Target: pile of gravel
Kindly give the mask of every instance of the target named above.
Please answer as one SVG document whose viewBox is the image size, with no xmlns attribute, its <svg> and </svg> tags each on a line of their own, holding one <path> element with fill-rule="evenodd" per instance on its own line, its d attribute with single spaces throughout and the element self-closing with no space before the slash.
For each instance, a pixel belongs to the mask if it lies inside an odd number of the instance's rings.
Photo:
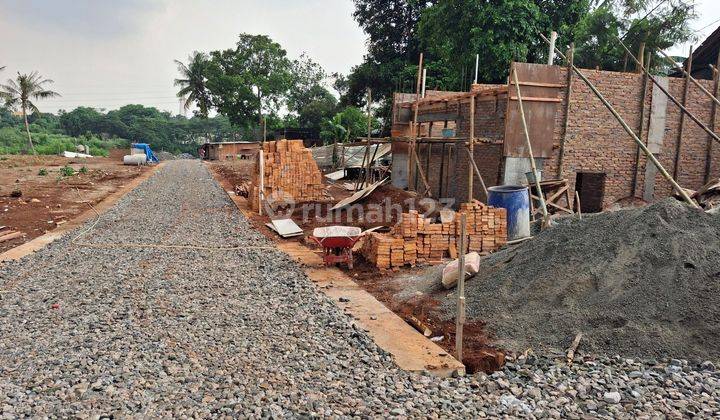
<svg viewBox="0 0 720 420">
<path fill-rule="evenodd" d="M 671 198 L 643 208 L 598 214 L 583 219 L 569 218 L 521 245 L 495 253 L 484 260 L 480 274 L 468 281 L 466 292 L 469 317 L 485 321 L 504 347 L 516 350 L 541 347 L 566 348 L 578 331 L 584 333 L 583 349 L 597 352 L 630 356 L 663 356 L 719 360 L 720 354 L 720 216 L 703 213 Z M 451 297 L 442 303 L 447 316 L 452 317 L 456 302 Z"/>
<path fill-rule="evenodd" d="M 155 152 L 156 157 L 161 161 L 165 161 L 174 160 L 176 159 L 176 156 L 169 152 L 163 151 L 159 151 L 161 152 Z"/>
</svg>

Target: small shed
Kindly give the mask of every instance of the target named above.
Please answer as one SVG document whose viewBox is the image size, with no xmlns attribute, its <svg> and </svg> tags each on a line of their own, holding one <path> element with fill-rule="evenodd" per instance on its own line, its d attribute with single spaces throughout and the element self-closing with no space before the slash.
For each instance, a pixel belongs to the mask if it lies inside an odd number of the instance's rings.
<svg viewBox="0 0 720 420">
<path fill-rule="evenodd" d="M 261 146 L 259 142 L 238 141 L 236 142 L 210 142 L 202 145 L 200 151 L 202 157 L 206 160 L 217 160 L 224 161 L 231 160 L 254 159 L 259 152 Z"/>
</svg>

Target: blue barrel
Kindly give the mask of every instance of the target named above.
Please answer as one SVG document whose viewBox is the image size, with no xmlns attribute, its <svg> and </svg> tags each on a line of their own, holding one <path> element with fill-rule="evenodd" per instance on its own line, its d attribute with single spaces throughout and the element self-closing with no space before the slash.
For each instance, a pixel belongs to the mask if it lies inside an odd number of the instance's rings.
<svg viewBox="0 0 720 420">
<path fill-rule="evenodd" d="M 528 188 L 524 186 L 510 185 L 488 187 L 488 204 L 494 207 L 507 209 L 508 240 L 515 240 L 525 238 L 530 236 L 530 205 Z"/>
</svg>

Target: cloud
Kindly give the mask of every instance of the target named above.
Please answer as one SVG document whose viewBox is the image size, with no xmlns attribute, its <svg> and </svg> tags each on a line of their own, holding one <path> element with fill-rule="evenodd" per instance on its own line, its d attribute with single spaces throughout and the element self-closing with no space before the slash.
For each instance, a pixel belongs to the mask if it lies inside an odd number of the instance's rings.
<svg viewBox="0 0 720 420">
<path fill-rule="evenodd" d="M 66 34 L 71 33 L 80 37 L 93 37 L 103 39 L 121 36 L 137 29 L 149 15 L 160 10 L 164 7 L 162 2 L 158 0 L 119 0 L 115 1 L 93 0 L 0 0 L 1 7 L 4 15 L 4 20 L 8 23 L 13 23 L 15 27 L 22 27 L 45 33 L 52 32 Z"/>
</svg>

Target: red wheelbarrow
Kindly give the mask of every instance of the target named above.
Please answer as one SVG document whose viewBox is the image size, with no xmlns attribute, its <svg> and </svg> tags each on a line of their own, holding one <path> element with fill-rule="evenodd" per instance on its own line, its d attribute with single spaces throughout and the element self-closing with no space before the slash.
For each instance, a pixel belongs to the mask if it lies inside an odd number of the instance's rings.
<svg viewBox="0 0 720 420">
<path fill-rule="evenodd" d="M 355 244 L 362 236 L 362 231 L 359 227 L 337 226 L 315 228 L 310 238 L 324 249 L 324 253 L 323 260 L 328 267 L 340 263 L 346 263 L 349 269 L 353 269 L 353 258 L 352 249 Z"/>
</svg>

